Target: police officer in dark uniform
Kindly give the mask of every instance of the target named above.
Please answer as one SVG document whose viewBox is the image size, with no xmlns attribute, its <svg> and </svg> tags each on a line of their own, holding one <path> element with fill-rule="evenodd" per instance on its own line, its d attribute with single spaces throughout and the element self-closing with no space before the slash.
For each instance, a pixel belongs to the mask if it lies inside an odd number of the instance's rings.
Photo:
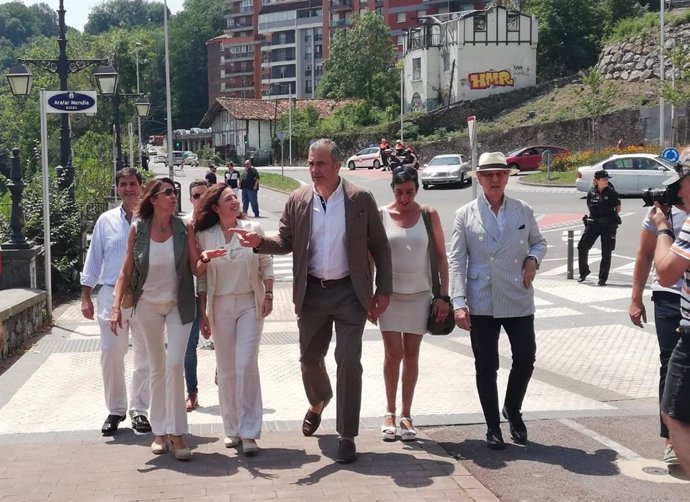
<svg viewBox="0 0 690 502">
<path fill-rule="evenodd" d="M 599 273 L 599 286 L 605 286 L 609 274 L 612 252 L 615 248 L 616 236 L 618 226 L 621 222 L 619 215 L 621 208 L 621 203 L 617 192 L 609 186 L 608 180 L 611 178 L 606 170 L 595 171 L 592 187 L 587 195 L 588 216 L 584 216 L 585 230 L 578 244 L 578 257 L 579 275 L 578 282 L 583 282 L 590 273 L 590 269 L 588 265 L 588 253 L 597 239 L 601 236 L 601 248 L 602 258 Z"/>
</svg>

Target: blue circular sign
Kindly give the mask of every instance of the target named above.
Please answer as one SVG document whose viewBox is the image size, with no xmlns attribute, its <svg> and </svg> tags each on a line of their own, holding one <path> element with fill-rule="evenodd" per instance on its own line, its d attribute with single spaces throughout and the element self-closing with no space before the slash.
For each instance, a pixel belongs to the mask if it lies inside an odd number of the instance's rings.
<svg viewBox="0 0 690 502">
<path fill-rule="evenodd" d="M 680 157 L 680 153 L 679 152 L 676 148 L 672 147 L 668 147 L 663 150 L 661 154 L 662 157 L 670 162 L 674 163 L 678 161 Z"/>
<path fill-rule="evenodd" d="M 66 92 L 54 95 L 48 98 L 48 105 L 52 108 L 66 112 L 78 112 L 92 108 L 96 102 L 94 98 L 86 94 L 73 91 L 66 91 Z"/>
</svg>

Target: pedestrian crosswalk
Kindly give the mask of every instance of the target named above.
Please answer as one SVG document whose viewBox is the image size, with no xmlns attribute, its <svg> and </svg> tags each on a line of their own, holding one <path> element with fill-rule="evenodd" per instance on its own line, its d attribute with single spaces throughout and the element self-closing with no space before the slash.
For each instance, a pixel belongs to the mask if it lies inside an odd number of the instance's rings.
<svg viewBox="0 0 690 502">
<path fill-rule="evenodd" d="M 289 255 L 273 256 L 273 266 L 275 281 L 286 282 L 292 282 L 293 278 L 292 265 L 292 254 L 287 254 Z"/>
</svg>

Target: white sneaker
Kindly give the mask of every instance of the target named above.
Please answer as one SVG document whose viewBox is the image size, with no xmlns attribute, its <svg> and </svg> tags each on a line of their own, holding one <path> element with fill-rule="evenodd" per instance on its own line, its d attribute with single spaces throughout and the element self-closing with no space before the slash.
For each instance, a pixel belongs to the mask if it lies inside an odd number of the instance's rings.
<svg viewBox="0 0 690 502">
<path fill-rule="evenodd" d="M 245 456 L 252 456 L 258 452 L 259 448 L 256 443 L 255 439 L 242 439 L 242 451 Z"/>
<path fill-rule="evenodd" d="M 236 447 L 240 445 L 241 439 L 237 436 L 229 436 L 224 438 L 224 444 L 226 448 L 231 448 Z"/>
</svg>

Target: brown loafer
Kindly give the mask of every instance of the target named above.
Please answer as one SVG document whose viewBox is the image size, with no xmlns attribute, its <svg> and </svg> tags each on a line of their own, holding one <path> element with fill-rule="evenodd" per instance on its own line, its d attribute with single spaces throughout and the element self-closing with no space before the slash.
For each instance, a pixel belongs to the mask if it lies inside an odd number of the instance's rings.
<svg viewBox="0 0 690 502">
<path fill-rule="evenodd" d="M 324 410 L 328 403 L 328 401 L 325 401 L 322 408 L 320 413 L 316 413 L 310 410 L 308 410 L 304 418 L 302 427 L 302 431 L 304 436 L 310 436 L 314 434 L 320 425 L 321 421 L 321 416 Z"/>
</svg>

